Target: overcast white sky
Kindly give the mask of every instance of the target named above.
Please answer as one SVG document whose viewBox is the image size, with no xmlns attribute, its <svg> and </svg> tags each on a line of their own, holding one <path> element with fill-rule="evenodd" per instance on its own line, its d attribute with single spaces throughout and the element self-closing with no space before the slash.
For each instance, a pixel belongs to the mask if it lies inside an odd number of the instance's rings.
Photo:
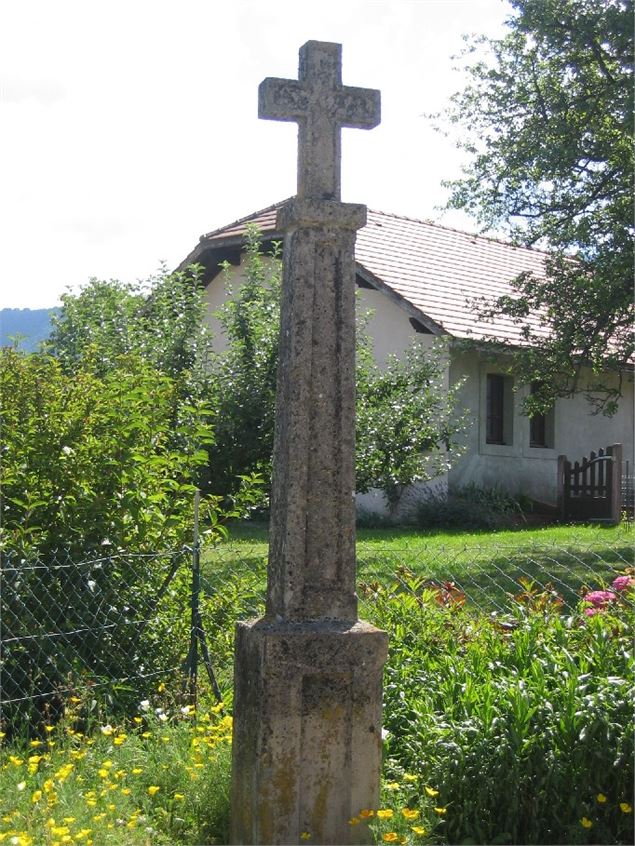
<svg viewBox="0 0 635 846">
<path fill-rule="evenodd" d="M 173 268 L 192 250 L 201 234 L 296 193 L 296 125 L 257 119 L 257 88 L 264 76 L 297 77 L 298 49 L 309 38 L 343 43 L 343 83 L 382 90 L 382 125 L 371 131 L 343 130 L 342 199 L 384 211 L 436 220 L 445 195 L 440 180 L 457 175 L 460 158 L 452 144 L 435 133 L 423 113 L 441 109 L 451 93 L 462 85 L 451 57 L 461 50 L 463 32 L 499 35 L 510 8 L 506 0 L 292 0 L 151 0 L 12 0 L 0 0 L 0 307 L 41 307 L 55 305 L 62 292 L 93 277 L 132 280 L 149 276 L 163 261 Z M 440 221 L 464 229 L 470 223 L 456 215 L 446 215 Z"/>
</svg>

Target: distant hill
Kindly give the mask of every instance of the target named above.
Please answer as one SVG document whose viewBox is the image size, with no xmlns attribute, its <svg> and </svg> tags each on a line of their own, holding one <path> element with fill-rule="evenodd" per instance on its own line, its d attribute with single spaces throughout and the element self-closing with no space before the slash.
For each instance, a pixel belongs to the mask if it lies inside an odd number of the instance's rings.
<svg viewBox="0 0 635 846">
<path fill-rule="evenodd" d="M 21 349 L 30 352 L 36 351 L 41 341 L 49 337 L 51 330 L 51 316 L 59 312 L 60 308 L 40 309 L 21 309 L 5 308 L 0 310 L 0 346 L 12 345 L 14 336 L 23 336 L 20 345 Z"/>
</svg>

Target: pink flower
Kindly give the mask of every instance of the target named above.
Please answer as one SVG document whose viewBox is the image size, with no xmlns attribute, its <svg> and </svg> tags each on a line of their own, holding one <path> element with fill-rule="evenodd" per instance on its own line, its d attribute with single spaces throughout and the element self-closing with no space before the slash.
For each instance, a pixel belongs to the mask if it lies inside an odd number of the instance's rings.
<svg viewBox="0 0 635 846">
<path fill-rule="evenodd" d="M 598 591 L 591 591 L 584 596 L 584 601 L 589 603 L 595 607 L 602 608 L 610 602 L 614 601 L 618 598 L 613 591 L 603 590 Z"/>
<path fill-rule="evenodd" d="M 590 617 L 602 612 L 602 609 L 598 607 L 592 607 L 584 609 L 584 615 L 588 617 Z"/>
<path fill-rule="evenodd" d="M 626 575 L 622 575 L 615 578 L 612 584 L 613 589 L 617 591 L 625 591 L 630 588 L 635 586 L 635 579 L 631 576 Z"/>
</svg>

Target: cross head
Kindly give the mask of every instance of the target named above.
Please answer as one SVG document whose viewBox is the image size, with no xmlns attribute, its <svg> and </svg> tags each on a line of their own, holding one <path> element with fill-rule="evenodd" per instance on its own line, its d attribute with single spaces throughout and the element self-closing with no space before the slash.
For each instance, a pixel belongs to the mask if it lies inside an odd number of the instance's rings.
<svg viewBox="0 0 635 846">
<path fill-rule="evenodd" d="M 259 86 L 259 118 L 298 122 L 298 175 L 297 196 L 303 198 L 333 200 L 339 201 L 341 197 L 340 163 L 341 157 L 341 127 L 368 129 L 378 126 L 380 119 L 380 91 L 371 89 L 343 86 L 341 79 L 341 45 L 336 43 L 309 41 L 300 49 L 299 80 L 267 78 Z"/>
</svg>

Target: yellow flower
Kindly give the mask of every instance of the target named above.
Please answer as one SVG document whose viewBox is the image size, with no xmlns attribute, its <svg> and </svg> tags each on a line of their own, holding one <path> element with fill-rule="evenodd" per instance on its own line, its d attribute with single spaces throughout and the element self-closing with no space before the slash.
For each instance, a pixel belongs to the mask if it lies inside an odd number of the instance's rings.
<svg viewBox="0 0 635 846">
<path fill-rule="evenodd" d="M 397 782 L 389 782 L 384 785 L 385 789 L 392 791 L 399 790 L 401 785 Z"/>
<path fill-rule="evenodd" d="M 150 796 L 153 796 L 157 794 L 160 790 L 160 786 L 152 785 L 148 787 L 147 791 Z"/>
<path fill-rule="evenodd" d="M 377 818 L 382 819 L 389 819 L 393 817 L 393 809 L 381 809 L 376 812 Z"/>
<path fill-rule="evenodd" d="M 45 725 L 44 728 L 47 733 L 50 733 L 54 731 L 54 726 L 50 725 Z"/>
<path fill-rule="evenodd" d="M 152 735 L 153 734 L 149 731 L 144 731 L 141 735 L 141 737 L 145 739 L 149 739 Z"/>
<path fill-rule="evenodd" d="M 37 739 L 35 740 L 30 741 L 30 746 L 34 748 L 36 748 L 42 745 L 42 741 Z"/>
<path fill-rule="evenodd" d="M 23 759 L 13 755 L 9 755 L 9 761 L 15 766 L 19 766 L 23 763 L 24 763 Z"/>
<path fill-rule="evenodd" d="M 127 735 L 126 734 L 122 734 L 116 736 L 113 741 L 114 745 L 117 746 L 122 745 L 126 739 Z"/>
<path fill-rule="evenodd" d="M 300 838 L 305 841 L 310 839 L 311 838 L 311 834 L 309 832 L 305 831 L 301 833 Z"/>
<path fill-rule="evenodd" d="M 432 788 L 433 787 L 425 786 L 425 791 L 427 795 L 431 797 L 435 797 L 438 795 L 439 791 Z"/>
<path fill-rule="evenodd" d="M 143 771 L 143 769 L 138 767 L 134 767 L 131 772 L 135 775 L 141 774 Z"/>
<path fill-rule="evenodd" d="M 38 790 L 40 789 L 34 791 L 31 798 L 33 803 L 37 803 L 42 797 L 42 790 Z"/>
<path fill-rule="evenodd" d="M 626 814 L 631 813 L 632 811 L 632 807 L 629 803 L 623 802 L 619 805 L 621 811 Z"/>
<path fill-rule="evenodd" d="M 73 696 L 69 698 L 71 702 L 76 704 L 81 702 L 82 701 L 81 698 L 74 696 Z"/>
<path fill-rule="evenodd" d="M 443 807 L 435 807 L 434 809 L 435 813 L 442 816 L 446 814 L 447 810 L 447 808 Z"/>
<path fill-rule="evenodd" d="M 596 797 L 598 803 L 603 804 L 607 802 L 607 796 L 602 793 L 598 793 Z"/>
<path fill-rule="evenodd" d="M 580 821 L 581 825 L 585 828 L 588 829 L 592 827 L 594 823 L 585 816 L 583 816 Z"/>
<path fill-rule="evenodd" d="M 419 810 L 414 809 L 404 808 L 402 810 L 402 814 L 406 820 L 414 820 L 418 818 L 420 814 Z"/>
<path fill-rule="evenodd" d="M 423 836 L 426 834 L 426 830 L 423 826 L 417 825 L 411 827 L 411 829 L 414 833 L 418 835 Z"/>
<path fill-rule="evenodd" d="M 183 801 L 185 798 L 184 794 L 180 793 L 175 793 L 174 795 L 174 799 L 177 801 Z"/>
<path fill-rule="evenodd" d="M 166 687 L 165 683 L 161 682 L 158 686 L 157 690 L 158 690 L 159 693 L 161 693 L 165 691 Z"/>
<path fill-rule="evenodd" d="M 360 819 L 357 817 L 353 817 L 348 821 L 349 825 L 356 825 L 360 823 Z"/>
<path fill-rule="evenodd" d="M 396 842 L 399 838 L 397 833 L 395 832 L 389 832 L 382 835 L 382 840 L 389 843 L 392 842 Z"/>
<path fill-rule="evenodd" d="M 417 781 L 418 780 L 418 776 L 414 774 L 406 773 L 405 773 L 402 779 L 406 782 L 410 782 L 412 783 Z"/>
<path fill-rule="evenodd" d="M 108 770 L 104 768 L 100 768 L 99 770 L 98 768 L 98 775 L 102 778 L 108 778 L 109 776 L 109 772 Z"/>
<path fill-rule="evenodd" d="M 136 724 L 140 724 L 143 722 L 143 718 L 139 716 L 135 716 L 134 715 L 133 720 Z"/>
<path fill-rule="evenodd" d="M 370 809 L 364 809 L 360 811 L 358 816 L 361 818 L 368 818 L 373 817 L 375 813 L 374 810 Z"/>
</svg>

